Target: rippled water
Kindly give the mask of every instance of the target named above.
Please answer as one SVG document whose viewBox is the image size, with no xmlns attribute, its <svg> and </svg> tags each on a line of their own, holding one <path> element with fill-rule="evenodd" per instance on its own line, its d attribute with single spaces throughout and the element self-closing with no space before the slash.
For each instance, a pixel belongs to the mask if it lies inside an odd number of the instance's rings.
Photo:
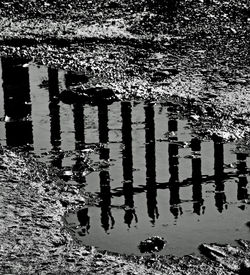
<svg viewBox="0 0 250 275">
<path fill-rule="evenodd" d="M 206 242 L 233 243 L 236 238 L 250 239 L 249 228 L 245 225 L 249 218 L 249 167 L 250 161 L 248 156 L 237 152 L 236 144 L 211 141 L 200 141 L 193 137 L 188 121 L 182 118 L 175 108 L 169 103 L 159 104 L 132 102 L 116 102 L 108 106 L 104 104 L 97 106 L 75 104 L 71 106 L 61 103 L 58 99 L 59 92 L 68 85 L 70 80 L 66 72 L 27 64 L 22 61 L 14 63 L 3 58 L 0 68 L 0 86 L 0 118 L 0 143 L 10 146 L 22 146 L 39 156 L 41 160 L 66 171 L 73 171 L 77 176 L 67 184 L 77 184 L 82 190 L 100 195 L 101 201 L 98 206 L 87 207 L 65 214 L 65 223 L 76 241 L 86 245 L 93 245 L 102 249 L 116 252 L 140 254 L 137 244 L 148 237 L 155 235 L 162 236 L 168 243 L 160 253 L 180 255 L 196 252 L 199 244 Z M 81 166 L 80 150 L 94 148 L 90 156 L 96 171 L 86 175 Z M 29 120 L 22 121 L 27 115 L 31 116 Z M 15 121 L 5 122 L 14 118 Z"/>
</svg>

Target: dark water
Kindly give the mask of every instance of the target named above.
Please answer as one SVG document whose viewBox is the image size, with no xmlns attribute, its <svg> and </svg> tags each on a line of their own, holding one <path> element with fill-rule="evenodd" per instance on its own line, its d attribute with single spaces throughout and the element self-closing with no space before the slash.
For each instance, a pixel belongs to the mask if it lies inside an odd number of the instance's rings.
<svg viewBox="0 0 250 275">
<path fill-rule="evenodd" d="M 211 141 L 201 142 L 193 137 L 187 120 L 181 119 L 175 109 L 167 104 L 148 104 L 129 102 L 117 102 L 108 106 L 104 104 L 97 106 L 75 104 L 71 106 L 61 103 L 58 99 L 59 92 L 68 85 L 69 78 L 65 72 L 32 65 L 26 67 L 23 60 L 13 62 L 2 58 L 0 69 L 0 118 L 0 143 L 10 146 L 23 146 L 49 164 L 65 170 L 78 172 L 78 177 L 68 182 L 70 184 L 78 183 L 82 190 L 99 194 L 101 199 L 100 205 L 86 208 L 65 215 L 66 224 L 76 241 L 89 245 L 94 245 L 104 250 L 140 254 L 138 247 L 139 242 L 153 235 L 162 236 L 167 242 L 167 246 L 159 253 L 181 255 L 197 251 L 198 245 L 205 242 L 233 243 L 237 238 L 250 239 L 250 232 L 246 224 L 249 220 L 249 167 L 250 161 L 248 156 L 235 152 L 237 146 L 231 142 L 226 144 Z M 81 167 L 80 150 L 95 149 L 89 156 L 97 170 L 86 176 Z"/>
</svg>

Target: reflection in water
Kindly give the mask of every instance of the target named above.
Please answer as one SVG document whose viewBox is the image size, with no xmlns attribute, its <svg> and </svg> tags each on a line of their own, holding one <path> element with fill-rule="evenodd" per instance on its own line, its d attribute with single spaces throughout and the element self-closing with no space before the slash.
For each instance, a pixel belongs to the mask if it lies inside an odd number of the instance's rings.
<svg viewBox="0 0 250 275">
<path fill-rule="evenodd" d="M 5 115 L 6 127 L 6 141 L 8 146 L 20 146 L 29 144 L 33 144 L 32 121 L 30 120 L 31 112 L 30 88 L 29 83 L 29 71 L 27 66 L 22 65 L 29 60 L 18 58 L 19 59 L 14 59 L 6 57 L 2 57 L 1 61 L 2 65 L 2 78 L 3 82 L 4 102 Z"/>
<path fill-rule="evenodd" d="M 238 182 L 237 199 L 239 200 L 243 200 L 248 198 L 247 183 L 248 185 L 247 174 L 247 163 L 246 165 L 247 154 L 242 153 L 238 153 L 237 156 L 237 166 Z"/>
<path fill-rule="evenodd" d="M 224 212 L 226 201 L 224 184 L 233 184 L 233 179 L 238 179 L 237 200 L 241 201 L 236 204 L 232 194 L 228 193 L 228 200 L 233 201 L 233 205 L 240 205 L 242 210 L 248 209 L 249 194 L 248 189 L 249 171 L 247 167 L 247 154 L 237 153 L 237 164 L 235 172 L 231 166 L 228 170 L 224 169 L 224 152 L 228 147 L 223 148 L 221 140 L 214 140 L 214 173 L 210 166 L 210 155 L 201 158 L 201 141 L 196 138 L 191 139 L 192 160 L 192 171 L 181 169 L 190 167 L 179 156 L 181 149 L 177 134 L 178 128 L 187 142 L 192 138 L 183 126 L 184 122 L 179 123 L 174 107 L 169 110 L 169 120 L 165 118 L 165 106 L 162 105 L 162 112 L 156 115 L 162 119 L 155 124 L 155 111 L 159 106 L 147 103 L 141 115 L 141 105 L 132 111 L 131 102 L 123 102 L 108 106 L 104 104 L 94 107 L 75 103 L 72 107 L 74 121 L 68 121 L 69 116 L 65 119 L 65 112 L 70 109 L 62 108 L 63 104 L 58 101 L 59 94 L 58 73 L 56 69 L 48 68 L 49 107 L 46 101 L 44 103 L 45 112 L 48 106 L 50 119 L 46 128 L 50 128 L 50 141 L 53 155 L 57 157 L 51 164 L 63 169 L 63 164 L 72 165 L 73 179 L 79 183 L 85 183 L 85 173 L 86 165 L 82 152 L 86 145 L 84 141 L 90 139 L 94 131 L 99 136 L 100 154 L 99 158 L 103 169 L 99 171 L 98 188 L 100 188 L 100 213 L 97 218 L 103 235 L 112 231 L 115 224 L 115 235 L 120 230 L 122 225 L 126 230 L 138 224 L 138 231 L 142 224 L 146 224 L 143 220 L 150 220 L 155 227 L 154 232 L 159 229 L 163 232 L 161 224 L 158 220 L 160 203 L 164 209 L 167 202 L 164 197 L 164 192 L 168 193 L 167 187 L 170 191 L 169 207 L 171 211 L 160 212 L 162 218 L 173 216 L 181 220 L 182 211 L 180 198 L 188 195 L 191 190 L 191 206 L 193 215 L 204 215 L 204 193 L 209 202 L 211 196 L 209 183 L 215 183 L 215 198 L 216 212 Z M 27 61 L 2 58 L 2 69 L 4 106 L 6 121 L 15 121 L 5 123 L 7 145 L 22 145 L 33 143 L 32 123 L 28 119 L 31 115 L 29 75 L 29 69 L 21 64 Z M 96 222 L 86 207 L 74 213 L 74 229 L 78 235 L 94 238 Z M 117 128 L 120 124 L 120 117 L 122 121 L 121 133 L 122 138 L 122 164 L 120 168 L 120 161 L 113 161 L 114 166 L 109 171 L 108 164 L 110 156 L 110 147 L 117 154 L 112 156 L 115 160 L 121 157 L 117 150 L 118 139 L 109 144 L 109 124 Z M 135 141 L 132 135 L 132 114 L 139 119 L 134 122 L 139 123 L 144 119 L 140 117 L 145 115 L 145 154 L 140 160 L 141 152 L 134 159 L 133 151 L 141 150 L 141 145 L 144 141 L 144 137 L 135 133 L 140 139 Z M 158 147 L 168 150 L 168 161 L 165 154 L 160 154 L 156 157 L 157 137 L 164 132 L 168 122 L 169 139 L 167 144 L 168 148 L 164 148 L 164 142 Z M 169 161 L 169 182 L 156 183 L 156 171 L 160 171 Z M 75 136 L 72 141 L 66 138 L 62 143 L 62 128 L 69 123 L 74 123 Z M 88 133 L 85 117 L 94 112 L 98 112 L 98 129 L 92 128 Z M 72 75 L 67 77 L 65 85 L 69 87 L 82 81 L 78 75 L 74 80 Z M 115 201 L 120 207 L 116 209 L 117 218 L 116 225 L 112 213 L 112 196 L 116 196 Z M 47 123 L 48 113 L 44 113 L 42 117 L 33 121 L 40 121 Z M 225 161 L 234 161 L 233 155 L 225 152 Z M 35 134 L 38 138 L 42 127 L 34 127 Z M 212 143 L 208 142 L 204 147 L 203 157 Z M 142 204 L 140 200 L 145 201 L 144 210 L 134 207 Z M 40 108 L 38 113 L 33 107 L 32 116 L 41 115 Z M 122 186 L 116 186 L 120 183 L 119 173 L 123 174 L 123 181 Z M 67 150 L 72 147 L 75 142 L 75 147 L 72 153 L 67 154 Z M 120 111 L 121 105 L 121 116 L 116 120 L 118 116 L 112 114 Z M 139 168 L 134 175 L 133 170 L 134 163 Z M 185 179 L 185 174 L 191 173 L 193 177 Z M 163 195 L 157 197 L 157 189 L 160 189 Z M 144 160 L 146 164 L 146 181 L 144 173 Z M 183 206 L 190 206 L 189 198 Z M 229 187 L 227 192 L 232 192 L 233 188 Z M 61 162 L 64 154 L 66 162 Z M 202 175 L 202 165 L 206 174 Z M 87 189 L 92 184 L 89 179 Z M 222 217 L 228 220 L 229 214 Z M 138 127 L 134 127 L 133 131 L 137 131 Z M 212 218 L 217 217 L 210 213 Z M 160 169 L 155 169 L 158 164 Z M 151 222 L 146 225 L 151 227 Z M 39 92 L 35 96 L 40 97 Z M 97 156 L 93 156 L 95 162 Z M 179 170 L 185 172 L 179 174 Z M 182 224 L 184 230 L 186 225 Z M 134 229 L 128 231 L 133 233 Z M 96 121 L 92 124 L 96 126 Z M 172 230 L 170 225 L 168 230 Z M 75 159 L 70 158 L 74 155 Z M 211 209 L 207 208 L 207 212 Z M 77 218 L 79 222 L 75 222 Z"/>
<path fill-rule="evenodd" d="M 98 113 L 99 129 L 99 133 L 100 151 L 100 159 L 107 160 L 108 162 L 109 158 L 109 148 L 107 148 L 107 143 L 109 142 L 109 138 L 108 119 L 108 105 L 106 104 L 102 104 L 98 105 Z"/>
<path fill-rule="evenodd" d="M 149 104 L 144 107 L 145 113 L 145 130 L 146 152 L 145 156 L 146 160 L 146 191 L 148 215 L 151 219 L 151 222 L 154 226 L 156 220 L 159 216 L 156 197 L 157 197 L 156 178 L 156 168 L 155 145 L 155 135 L 154 112 L 154 104 L 152 103 L 150 104 Z"/>
<path fill-rule="evenodd" d="M 193 199 L 193 213 L 195 213 L 198 215 L 202 214 L 201 213 L 201 206 L 203 205 L 202 192 L 202 181 L 201 162 L 201 157 L 200 153 L 201 149 L 201 141 L 197 138 L 192 138 L 191 143 L 191 150 L 193 151 L 192 166 L 192 171 Z"/>
<path fill-rule="evenodd" d="M 179 171 L 178 164 L 179 166 L 178 151 L 178 145 L 176 142 L 178 138 L 177 139 L 177 134 L 178 126 L 177 119 L 174 117 L 170 117 L 168 123 L 168 130 L 170 134 L 169 141 L 168 154 L 169 152 L 169 169 L 170 177 L 169 181 L 170 199 L 170 211 L 174 216 L 177 219 L 180 213 L 181 216 L 182 212 L 182 208 L 179 205 L 181 201 L 180 202 L 179 189 L 180 189 L 179 182 Z"/>
<path fill-rule="evenodd" d="M 77 211 L 77 217 L 80 224 L 78 228 L 81 230 L 79 232 L 78 230 L 78 234 L 81 236 L 84 236 L 89 233 L 90 225 L 90 217 L 88 215 L 88 208 L 84 208 Z"/>
<path fill-rule="evenodd" d="M 80 151 L 85 148 L 85 141 L 84 120 L 84 108 L 82 104 L 80 103 L 75 103 L 73 106 L 74 123 L 75 133 L 75 149 L 78 153 L 76 157 L 76 161 L 73 167 L 75 181 L 80 184 L 86 183 L 85 170 L 86 169 L 85 164 L 84 156 L 82 155 Z"/>
<path fill-rule="evenodd" d="M 105 170 L 101 170 L 99 174 L 100 180 L 100 196 L 101 200 L 100 204 L 101 208 L 101 223 L 106 233 L 109 233 L 109 229 L 113 229 L 115 222 L 111 212 L 111 196 L 110 177 L 109 172 Z M 108 107 L 106 104 L 98 105 L 98 111 L 99 131 L 100 153 L 100 159 L 107 161 L 109 160 L 109 148 L 106 146 L 109 141 L 108 117 Z"/>
<path fill-rule="evenodd" d="M 62 164 L 63 154 L 60 154 L 61 138 L 60 117 L 59 95 L 59 87 L 58 74 L 58 70 L 53 68 L 48 68 L 48 78 L 49 100 L 50 122 L 50 130 L 51 132 L 50 139 L 52 147 L 52 150 L 56 152 L 56 156 L 54 157 L 52 161 L 52 165 L 58 168 L 62 168 Z"/>
<path fill-rule="evenodd" d="M 111 212 L 111 194 L 110 179 L 109 172 L 104 170 L 102 170 L 99 175 L 100 179 L 100 196 L 101 200 L 100 204 L 101 210 L 101 223 L 106 233 L 109 233 L 109 229 L 113 229 L 115 222 Z"/>
<path fill-rule="evenodd" d="M 224 204 L 226 203 L 226 198 L 224 190 L 224 153 L 223 142 L 219 140 L 215 140 L 214 143 L 214 167 L 215 187 L 215 204 L 217 208 L 220 213 L 222 212 L 224 208 Z"/>
<path fill-rule="evenodd" d="M 132 129 L 131 106 L 131 102 L 122 102 L 121 105 L 122 127 L 122 134 L 123 148 L 122 152 L 123 156 L 122 160 L 123 170 L 123 180 L 124 178 L 123 186 L 123 190 L 125 201 L 125 207 L 124 222 L 130 227 L 134 218 L 137 224 L 138 221 L 134 206 L 134 202 L 133 195 L 134 197 L 133 182 L 133 169 L 132 146 Z"/>
<path fill-rule="evenodd" d="M 75 135 L 75 148 L 76 150 L 80 150 L 84 149 L 85 145 L 85 137 L 84 118 L 84 108 L 83 104 L 79 103 L 75 103 L 73 106 L 74 121 Z"/>
</svg>

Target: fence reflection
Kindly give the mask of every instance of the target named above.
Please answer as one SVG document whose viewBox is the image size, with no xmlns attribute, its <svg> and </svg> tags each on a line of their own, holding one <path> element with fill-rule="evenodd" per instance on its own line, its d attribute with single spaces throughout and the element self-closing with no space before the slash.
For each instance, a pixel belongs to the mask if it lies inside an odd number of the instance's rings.
<svg viewBox="0 0 250 275">
<path fill-rule="evenodd" d="M 157 197 L 156 176 L 156 167 L 155 144 L 155 132 L 154 109 L 154 104 L 149 104 L 145 108 L 145 145 L 146 154 L 145 152 L 146 166 L 146 188 L 147 208 L 148 214 L 150 221 L 154 226 L 156 218 L 158 220 L 159 215 L 156 197 Z"/>
<path fill-rule="evenodd" d="M 48 81 L 49 101 L 49 105 L 50 127 L 50 139 L 52 150 L 54 151 L 55 155 L 51 163 L 54 166 L 58 168 L 62 168 L 62 164 L 63 156 L 60 152 L 61 148 L 61 135 L 60 116 L 59 95 L 59 87 L 58 74 L 58 70 L 53 68 L 48 68 Z"/>
<path fill-rule="evenodd" d="M 178 216 L 182 214 L 182 209 L 180 205 L 181 200 L 180 199 L 179 191 L 180 187 L 179 176 L 179 161 L 178 150 L 179 150 L 177 141 L 178 139 L 177 134 L 178 128 L 178 124 L 177 117 L 176 119 L 174 112 L 173 114 L 169 119 L 168 123 L 169 141 L 168 149 L 169 157 L 169 172 L 170 176 L 169 180 L 170 200 L 169 202 L 170 206 L 170 211 L 177 220 Z"/>
<path fill-rule="evenodd" d="M 237 168 L 238 182 L 237 199 L 240 200 L 244 200 L 248 198 L 248 194 L 247 185 L 248 184 L 247 175 L 248 174 L 247 167 L 246 158 L 247 160 L 247 154 L 243 153 L 237 153 Z"/>
<path fill-rule="evenodd" d="M 134 205 L 134 199 L 133 176 L 133 167 L 132 144 L 132 118 L 131 114 L 132 110 L 131 103 L 129 102 L 122 102 L 121 105 L 122 129 L 122 140 L 123 146 L 122 155 L 123 177 L 123 183 L 124 205 L 124 223 L 130 228 L 133 221 L 134 220 L 136 224 L 138 221 Z"/>
<path fill-rule="evenodd" d="M 226 202 L 226 196 L 224 190 L 224 178 L 225 180 L 224 173 L 224 151 L 223 142 L 220 140 L 215 140 L 214 143 L 214 167 L 215 187 L 215 204 L 219 212 L 223 212 L 224 206 Z"/>
<path fill-rule="evenodd" d="M 32 145 L 33 141 L 32 122 L 30 118 L 31 116 L 31 101 L 30 96 L 29 73 L 29 68 L 25 65 L 28 60 L 21 58 L 14 59 L 7 57 L 1 57 L 2 73 L 3 87 L 4 99 L 4 103 L 6 135 L 6 141 L 8 146 L 15 146 Z"/>
<path fill-rule="evenodd" d="M 202 197 L 202 181 L 201 160 L 201 141 L 197 138 L 192 138 L 191 143 L 191 148 L 193 157 L 192 160 L 192 178 L 193 204 L 193 213 L 195 213 L 198 215 L 202 214 L 201 213 L 201 208 L 203 204 L 204 201 Z"/>
<path fill-rule="evenodd" d="M 183 214 L 182 203 L 180 193 L 181 189 L 188 184 L 192 186 L 192 195 L 193 213 L 197 215 L 204 214 L 205 209 L 202 191 L 203 184 L 212 181 L 215 185 L 214 204 L 219 213 L 223 212 L 227 205 L 227 200 L 225 192 L 225 183 L 230 177 L 237 179 L 237 197 L 239 201 L 248 199 L 249 195 L 247 189 L 248 181 L 247 154 L 237 153 L 236 172 L 230 174 L 224 170 L 224 145 L 221 139 L 213 140 L 214 160 L 214 175 L 204 178 L 202 174 L 202 156 L 201 141 L 197 138 L 192 138 L 190 142 L 191 157 L 191 178 L 180 181 L 179 173 L 181 162 L 179 157 L 180 145 L 178 134 L 178 117 L 173 107 L 167 118 L 169 138 L 166 144 L 166 168 L 168 163 L 168 177 L 165 184 L 157 183 L 157 165 L 155 127 L 155 105 L 151 103 L 144 106 L 145 127 L 145 165 L 146 175 L 145 182 L 141 185 L 134 182 L 134 176 L 133 149 L 134 141 L 132 136 L 133 130 L 132 124 L 133 110 L 131 102 L 121 102 L 120 114 L 122 125 L 121 129 L 122 141 L 122 170 L 123 178 L 122 185 L 119 191 L 112 189 L 110 170 L 108 166 L 110 159 L 109 136 L 109 110 L 107 104 L 101 104 L 96 107 L 98 115 L 99 153 L 100 162 L 104 161 L 108 165 L 99 171 L 100 193 L 101 225 L 107 234 L 116 225 L 112 212 L 112 197 L 119 196 L 124 197 L 124 222 L 128 228 L 138 222 L 135 203 L 135 198 L 138 193 L 146 193 L 146 199 L 147 215 L 153 226 L 161 214 L 158 209 L 157 194 L 158 189 L 169 189 L 169 210 L 176 220 Z M 29 76 L 29 71 L 27 67 L 22 65 L 28 60 L 1 58 L 3 84 L 6 136 L 6 141 L 8 146 L 17 146 L 33 144 L 33 137 L 31 115 L 31 106 Z M 52 165 L 62 169 L 62 162 L 64 157 L 61 146 L 61 133 L 59 93 L 58 69 L 48 68 L 49 109 L 50 123 L 50 141 L 52 150 L 56 153 Z M 76 176 L 75 180 L 81 184 L 87 182 L 84 173 L 84 161 L 80 151 L 86 147 L 85 119 L 87 106 L 76 103 L 72 107 L 74 120 L 75 144 L 76 157 L 72 169 Z M 84 82 L 84 76 L 79 76 L 75 78 L 71 75 L 66 78 L 66 86 L 70 86 L 80 79 Z M 84 211 L 79 214 L 79 222 L 83 215 L 88 216 Z M 86 233 L 90 227 L 87 221 L 85 228 Z"/>
<path fill-rule="evenodd" d="M 100 179 L 100 195 L 101 203 L 100 201 L 101 213 L 101 224 L 106 233 L 109 233 L 109 230 L 113 229 L 115 222 L 111 210 L 111 195 L 110 176 L 108 171 L 102 170 L 104 171 L 100 171 L 99 175 Z"/>
</svg>

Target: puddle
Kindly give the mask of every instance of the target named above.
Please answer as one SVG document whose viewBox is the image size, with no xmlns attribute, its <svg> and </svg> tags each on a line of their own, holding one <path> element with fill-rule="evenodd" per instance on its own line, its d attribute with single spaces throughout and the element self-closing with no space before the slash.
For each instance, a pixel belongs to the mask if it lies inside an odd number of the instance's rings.
<svg viewBox="0 0 250 275">
<path fill-rule="evenodd" d="M 85 191 L 100 195 L 101 201 L 99 205 L 83 208 L 65 215 L 65 224 L 76 241 L 85 245 L 94 245 L 103 250 L 132 254 L 140 254 L 138 244 L 149 237 L 156 235 L 164 238 L 168 242 L 160 254 L 182 255 L 194 252 L 198 253 L 197 247 L 204 242 L 232 243 L 237 239 L 249 239 L 249 228 L 245 225 L 249 220 L 249 172 L 250 160 L 248 156 L 235 152 L 236 144 L 207 141 L 201 142 L 193 136 L 187 120 L 181 119 L 179 114 L 168 104 L 145 104 L 137 102 L 116 102 L 110 105 L 93 106 L 77 104 L 70 106 L 59 101 L 58 97 L 61 90 L 68 86 L 69 77 L 65 72 L 32 65 L 20 60 L 14 64 L 2 57 L 0 69 L 1 80 L 0 87 L 0 141 L 2 145 L 23 147 L 39 157 L 43 161 L 62 169 L 73 171 L 79 176 L 67 183 L 82 187 Z M 100 168 L 87 175 L 81 170 L 82 166 L 80 155 L 80 149 L 99 148 L 90 154 L 91 161 Z"/>
</svg>

